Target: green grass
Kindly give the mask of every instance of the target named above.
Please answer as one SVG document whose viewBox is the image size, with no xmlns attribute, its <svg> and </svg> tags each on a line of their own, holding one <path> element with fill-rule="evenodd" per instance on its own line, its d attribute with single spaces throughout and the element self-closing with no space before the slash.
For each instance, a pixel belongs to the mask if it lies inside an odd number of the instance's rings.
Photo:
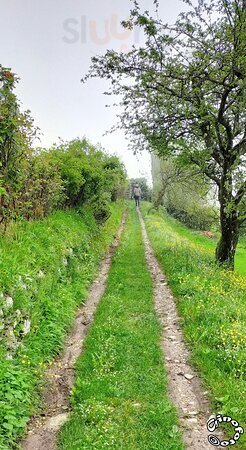
<svg viewBox="0 0 246 450">
<path fill-rule="evenodd" d="M 159 214 L 165 219 L 165 223 L 169 230 L 171 230 L 178 234 L 180 238 L 190 241 L 190 243 L 199 246 L 204 249 L 212 255 L 214 255 L 217 242 L 219 239 L 219 234 L 215 234 L 214 238 L 209 238 L 203 235 L 202 232 L 189 228 L 174 218 L 169 215 L 163 210 L 160 208 Z M 246 275 L 246 236 L 240 238 L 237 248 L 236 252 L 235 261 L 235 271 L 242 275 Z M 149 209 L 152 205 L 145 202 L 145 208 L 148 206 Z"/>
<path fill-rule="evenodd" d="M 58 446 L 60 450 L 107 449 L 138 450 L 179 450 L 183 449 L 176 420 L 176 414 L 166 394 L 167 379 L 164 371 L 160 343 L 160 327 L 155 315 L 153 305 L 153 290 L 151 278 L 146 266 L 139 222 L 135 210 L 131 207 L 130 216 L 122 242 L 114 258 L 108 281 L 107 290 L 100 303 L 93 323 L 85 342 L 84 351 L 77 364 L 75 384 L 72 397 L 73 414 L 60 433 Z"/>
<path fill-rule="evenodd" d="M 99 227 L 88 209 L 82 209 L 80 213 L 73 211 L 57 211 L 42 221 L 24 222 L 12 226 L 5 235 L 0 236 L 0 291 L 3 295 L 0 300 L 0 449 L 13 448 L 17 439 L 22 433 L 29 416 L 38 410 L 39 402 L 39 394 L 40 384 L 45 366 L 59 353 L 63 346 L 65 336 L 73 321 L 77 307 L 85 300 L 89 285 L 96 273 L 100 259 L 108 247 L 120 223 L 124 204 L 115 204 L 112 208 L 112 215 L 103 227 Z M 13 306 L 6 309 L 6 296 L 13 298 Z M 30 332 L 24 335 L 25 321 L 30 321 Z"/>
<path fill-rule="evenodd" d="M 215 265 L 213 253 L 209 248 L 210 244 L 203 245 L 203 236 L 194 236 L 192 232 L 169 217 L 155 213 L 148 213 L 149 205 L 143 204 L 142 209 L 147 228 L 156 256 L 165 272 L 177 301 L 178 308 L 185 337 L 191 348 L 192 360 L 201 373 L 205 386 L 209 389 L 214 410 L 231 416 L 245 426 L 246 362 L 246 324 L 245 295 L 246 279 L 238 274 L 220 269 Z M 237 449 L 245 448 L 246 438 L 245 434 L 236 445 Z M 228 433 L 232 434 L 233 430 L 231 426 Z"/>
<path fill-rule="evenodd" d="M 246 276 L 246 236 L 244 236 L 240 238 L 240 239 L 237 247 L 235 259 L 235 270 L 240 274 Z"/>
</svg>

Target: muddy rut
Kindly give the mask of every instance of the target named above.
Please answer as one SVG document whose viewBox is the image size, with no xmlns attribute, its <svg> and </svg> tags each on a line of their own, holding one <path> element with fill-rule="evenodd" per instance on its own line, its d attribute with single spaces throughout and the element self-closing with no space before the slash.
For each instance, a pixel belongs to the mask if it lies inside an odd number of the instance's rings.
<svg viewBox="0 0 246 450">
<path fill-rule="evenodd" d="M 121 225 L 115 238 L 107 254 L 102 261 L 97 278 L 92 284 L 86 304 L 81 307 L 78 312 L 72 329 L 66 340 L 63 354 L 53 364 L 46 372 L 45 387 L 43 394 L 43 399 L 44 409 L 41 415 L 32 418 L 29 424 L 26 438 L 22 442 L 20 447 L 24 450 L 54 450 L 56 447 L 56 436 L 59 429 L 66 421 L 69 416 L 69 396 L 74 380 L 74 365 L 83 348 L 83 343 L 89 327 L 92 322 L 94 314 L 100 300 L 104 293 L 113 255 L 118 245 L 125 225 L 126 217 L 126 213 L 124 213 Z"/>
<path fill-rule="evenodd" d="M 154 284 L 154 302 L 157 315 L 162 327 L 161 347 L 162 347 L 168 379 L 168 388 L 170 397 L 177 409 L 179 414 L 181 429 L 187 450 L 211 450 L 211 445 L 208 441 L 207 421 L 211 414 L 208 400 L 202 388 L 197 374 L 192 368 L 189 363 L 189 352 L 183 340 L 179 322 L 179 318 L 174 300 L 163 273 L 155 257 L 147 235 L 145 224 L 139 210 L 138 213 L 141 224 L 147 262 Z M 222 438 L 219 432 L 216 434 Z"/>
</svg>

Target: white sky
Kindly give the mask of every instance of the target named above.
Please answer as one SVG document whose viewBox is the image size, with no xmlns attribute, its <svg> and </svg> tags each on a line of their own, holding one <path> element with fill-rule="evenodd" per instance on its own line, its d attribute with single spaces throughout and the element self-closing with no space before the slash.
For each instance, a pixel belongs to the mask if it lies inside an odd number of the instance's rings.
<svg viewBox="0 0 246 450">
<path fill-rule="evenodd" d="M 43 134 L 41 145 L 47 147 L 58 141 L 58 137 L 67 140 L 85 136 L 94 144 L 100 142 L 107 151 L 119 155 L 125 164 L 130 177 L 146 176 L 150 181 L 150 157 L 146 152 L 136 157 L 127 148 L 127 136 L 122 132 L 102 136 L 116 121 L 114 108 L 104 108 L 110 99 L 102 94 L 106 90 L 107 84 L 104 80 L 94 79 L 83 85 L 79 80 L 87 72 L 92 55 L 103 54 L 107 48 L 127 51 L 133 42 L 141 41 L 141 37 L 133 31 L 128 32 L 120 26 L 120 21 L 128 17 L 131 6 L 131 0 L 0 0 L 0 62 L 3 66 L 11 68 L 21 79 L 17 89 L 17 94 L 23 105 L 23 109 L 30 109 L 35 120 L 35 124 L 40 127 Z M 184 9 L 184 4 L 179 0 L 161 0 L 160 14 L 165 21 L 174 21 L 179 12 Z M 144 10 L 152 8 L 152 0 L 139 0 Z"/>
</svg>

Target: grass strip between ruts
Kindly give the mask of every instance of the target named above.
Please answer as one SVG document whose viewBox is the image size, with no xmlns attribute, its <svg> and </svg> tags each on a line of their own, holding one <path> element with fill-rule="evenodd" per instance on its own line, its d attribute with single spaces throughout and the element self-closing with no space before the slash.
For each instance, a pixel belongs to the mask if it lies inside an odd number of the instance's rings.
<svg viewBox="0 0 246 450">
<path fill-rule="evenodd" d="M 136 213 L 131 206 L 126 229 L 119 248 L 115 255 L 109 276 L 107 289 L 99 305 L 92 325 L 86 339 L 83 353 L 77 362 L 77 375 L 72 397 L 73 413 L 70 419 L 64 426 L 59 435 L 59 448 L 64 450 L 101 449 L 133 450 L 142 449 L 179 450 L 183 449 L 178 427 L 176 413 L 167 395 L 167 380 L 164 371 L 162 354 L 160 348 L 160 327 L 154 312 L 152 282 L 146 265 L 139 221 Z"/>
</svg>

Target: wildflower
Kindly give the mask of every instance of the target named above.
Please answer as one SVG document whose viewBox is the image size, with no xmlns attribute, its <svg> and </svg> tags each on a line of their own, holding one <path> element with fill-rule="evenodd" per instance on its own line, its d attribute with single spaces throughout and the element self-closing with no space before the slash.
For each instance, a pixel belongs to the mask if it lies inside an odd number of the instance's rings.
<svg viewBox="0 0 246 450">
<path fill-rule="evenodd" d="M 45 275 L 43 271 L 41 270 L 40 269 L 38 273 L 37 274 L 38 279 L 39 278 L 43 278 Z"/>
</svg>

